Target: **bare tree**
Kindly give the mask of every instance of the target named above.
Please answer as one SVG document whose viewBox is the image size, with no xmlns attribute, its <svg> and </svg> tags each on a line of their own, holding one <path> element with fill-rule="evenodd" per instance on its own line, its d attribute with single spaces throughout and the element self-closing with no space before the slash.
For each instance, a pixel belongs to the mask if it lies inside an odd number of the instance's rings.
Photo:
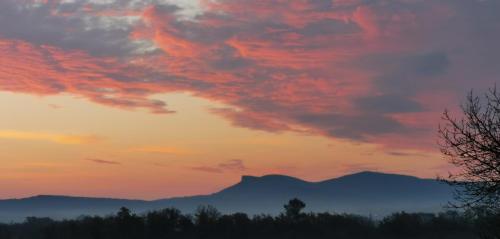
<svg viewBox="0 0 500 239">
<path fill-rule="evenodd" d="M 450 162 L 458 168 L 458 172 L 450 173 L 446 181 L 452 185 L 456 186 L 456 197 L 459 203 L 454 206 L 469 208 L 476 208 L 478 207 L 496 210 L 500 209 L 500 100 L 500 96 L 495 87 L 484 94 L 484 97 L 475 96 L 472 91 L 468 94 L 466 102 L 461 107 L 464 115 L 460 118 L 456 118 L 452 117 L 450 112 L 446 110 L 443 115 L 444 124 L 439 127 L 440 142 L 439 142 L 442 153 L 447 156 Z"/>
</svg>

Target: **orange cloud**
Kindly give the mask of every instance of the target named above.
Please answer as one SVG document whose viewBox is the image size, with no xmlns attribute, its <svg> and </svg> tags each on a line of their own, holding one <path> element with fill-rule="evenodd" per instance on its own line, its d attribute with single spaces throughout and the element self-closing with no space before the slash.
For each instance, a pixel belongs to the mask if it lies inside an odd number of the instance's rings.
<svg viewBox="0 0 500 239">
<path fill-rule="evenodd" d="M 237 159 L 231 159 L 233 160 L 229 160 L 220 163 L 215 166 L 199 166 L 191 167 L 192 170 L 200 171 L 208 173 L 214 173 L 235 172 L 242 172 L 248 170 L 248 169 L 245 165 L 243 160 Z"/>
<path fill-rule="evenodd" d="M 41 132 L 35 132 L 13 131 L 9 131 L 5 130 L 0 132 L 0 138 L 4 139 L 21 140 L 26 140 L 47 141 L 60 144 L 90 144 L 97 143 L 103 140 L 103 138 L 98 136 L 92 135 L 73 135 L 57 134 Z"/>
<path fill-rule="evenodd" d="M 144 146 L 140 147 L 136 147 L 129 150 L 133 152 L 148 153 L 167 154 L 171 154 L 180 155 L 189 154 L 190 152 L 186 150 L 174 147 L 158 146 Z"/>
</svg>

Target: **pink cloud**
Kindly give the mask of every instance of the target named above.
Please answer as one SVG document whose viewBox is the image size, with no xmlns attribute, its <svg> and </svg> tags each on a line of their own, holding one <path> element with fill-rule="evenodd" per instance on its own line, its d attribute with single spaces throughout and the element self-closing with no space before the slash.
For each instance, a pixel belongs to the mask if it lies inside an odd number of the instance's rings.
<svg viewBox="0 0 500 239">
<path fill-rule="evenodd" d="M 18 8 L 17 1 L 9 0 L 0 4 L 0 90 L 42 95 L 70 93 L 100 104 L 126 109 L 145 108 L 154 113 L 172 113 L 165 102 L 150 99 L 153 94 L 187 90 L 197 96 L 231 105 L 232 109 L 213 109 L 214 113 L 230 121 L 236 126 L 275 132 L 292 131 L 306 132 L 331 137 L 374 143 L 387 147 L 433 149 L 435 130 L 441 109 L 455 106 L 455 101 L 467 88 L 490 86 L 500 75 L 498 68 L 500 50 L 496 45 L 500 38 L 499 4 L 492 1 L 397 1 L 392 4 L 381 1 L 368 2 L 353 0 L 319 1 L 251 1 L 237 0 L 203 1 L 204 12 L 191 18 L 179 17 L 179 7 L 151 2 L 125 5 L 118 2 L 99 4 L 83 1 L 72 3 L 52 1 L 38 7 Z M 96 24 L 105 20 L 113 22 L 109 27 Z M 84 17 L 91 17 L 95 24 L 84 21 Z M 123 16 L 134 17 L 134 21 L 125 21 Z"/>
</svg>

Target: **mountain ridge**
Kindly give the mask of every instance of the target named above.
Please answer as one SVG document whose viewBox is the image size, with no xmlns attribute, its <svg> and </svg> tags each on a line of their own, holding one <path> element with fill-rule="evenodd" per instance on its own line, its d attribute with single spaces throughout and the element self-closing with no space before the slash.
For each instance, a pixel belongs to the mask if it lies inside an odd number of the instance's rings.
<svg viewBox="0 0 500 239">
<path fill-rule="evenodd" d="M 147 200 L 68 196 L 56 195 L 40 195 L 18 199 L 0 200 L 0 221 L 18 221 L 30 216 L 61 218 L 70 218 L 82 215 L 107 215 L 115 212 L 122 206 L 128 207 L 139 213 L 167 207 L 175 207 L 187 213 L 191 213 L 200 205 L 213 205 L 224 213 L 244 212 L 250 214 L 279 214 L 282 210 L 282 205 L 291 198 L 297 197 L 306 202 L 307 206 L 306 210 L 316 212 L 332 211 L 344 213 L 369 214 L 377 214 L 384 215 L 398 211 L 412 211 L 435 212 L 442 210 L 442 206 L 452 200 L 452 188 L 442 182 L 405 175 L 365 171 L 315 182 L 311 182 L 285 175 L 274 174 L 259 176 L 242 175 L 240 181 L 226 188 L 208 195 L 200 195 Z"/>
</svg>

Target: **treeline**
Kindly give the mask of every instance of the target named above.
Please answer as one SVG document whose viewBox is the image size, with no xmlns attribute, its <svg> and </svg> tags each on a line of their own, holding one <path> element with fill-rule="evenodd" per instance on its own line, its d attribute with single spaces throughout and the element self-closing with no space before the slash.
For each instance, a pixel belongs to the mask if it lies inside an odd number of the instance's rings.
<svg viewBox="0 0 500 239">
<path fill-rule="evenodd" d="M 475 238 L 482 239 L 500 239 L 500 216 L 489 213 L 458 213 L 453 211 L 437 214 L 409 213 L 397 213 L 378 221 L 365 217 L 342 214 L 318 213 L 302 213 L 305 204 L 295 198 L 287 204 L 283 213 L 279 216 L 261 215 L 250 217 L 243 213 L 223 215 L 212 206 L 201 206 L 194 215 L 183 215 L 179 210 L 170 208 L 138 215 L 134 214 L 127 208 L 122 208 L 117 214 L 104 217 L 97 217 L 83 216 L 77 219 L 58 221 L 47 218 L 27 218 L 24 223 L 0 224 L 0 239 L 178 239 L 212 238 L 223 239 L 267 239 L 294 238 L 315 239 L 325 238 L 350 239 L 385 238 L 383 239 L 421 238 L 430 239 L 434 238 L 467 239 Z"/>
</svg>

